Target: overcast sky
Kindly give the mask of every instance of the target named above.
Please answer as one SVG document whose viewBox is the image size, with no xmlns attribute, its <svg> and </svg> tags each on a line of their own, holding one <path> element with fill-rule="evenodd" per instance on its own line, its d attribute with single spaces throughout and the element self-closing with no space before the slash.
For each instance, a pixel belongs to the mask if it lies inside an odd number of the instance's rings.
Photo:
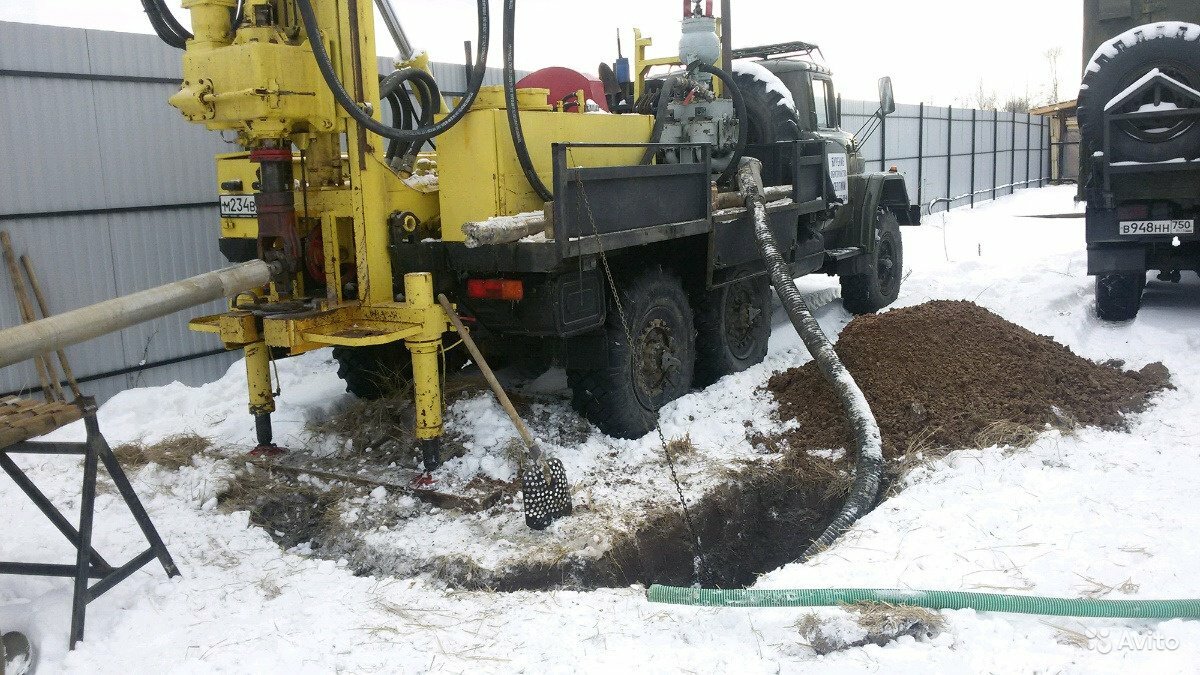
<svg viewBox="0 0 1200 675">
<path fill-rule="evenodd" d="M 800 0 L 733 0 L 733 37 L 735 47 L 796 40 L 819 43 L 842 93 L 849 98 L 872 98 L 879 76 L 892 75 L 898 100 L 910 103 L 960 104 L 974 98 L 981 82 L 1003 102 L 1007 97 L 1028 95 L 1039 104 L 1049 98 L 1049 67 L 1044 52 L 1061 47 L 1059 99 L 1075 98 L 1081 67 L 1082 0 L 1007 0 L 998 3 L 973 0 L 844 0 L 813 2 Z M 516 66 L 525 70 L 558 64 L 593 73 L 601 61 L 611 62 L 616 56 L 615 37 L 619 29 L 627 57 L 632 49 L 632 28 L 637 27 L 656 39 L 651 55 L 669 55 L 676 50 L 681 3 L 677 0 L 521 0 L 518 4 Z M 152 32 L 137 0 L 0 0 L 0 19 L 142 33 Z M 391 0 L 414 46 L 428 50 L 435 60 L 462 62 L 462 41 L 475 39 L 475 0 Z M 494 46 L 488 64 L 500 65 L 501 1 L 492 0 Z M 379 52 L 391 54 L 390 38 L 380 24 L 378 35 Z M 186 11 L 176 11 L 186 25 Z"/>
</svg>

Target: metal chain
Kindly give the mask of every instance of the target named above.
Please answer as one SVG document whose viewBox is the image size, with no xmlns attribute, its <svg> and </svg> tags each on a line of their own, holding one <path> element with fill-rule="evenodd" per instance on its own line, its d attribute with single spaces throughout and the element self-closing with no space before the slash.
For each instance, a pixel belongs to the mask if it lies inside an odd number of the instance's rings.
<svg viewBox="0 0 1200 675">
<path fill-rule="evenodd" d="M 695 571 L 697 584 L 702 582 L 701 573 L 706 566 L 706 558 L 701 539 L 695 527 L 675 465 L 660 424 L 657 431 L 671 479 L 675 487 L 684 518 L 685 524 L 694 543 L 694 553 L 698 562 Z M 617 308 L 630 350 L 634 349 L 634 341 L 629 322 L 620 299 L 620 295 L 611 270 L 588 198 L 582 178 L 576 180 L 587 216 L 592 227 L 603 268 Z"/>
</svg>

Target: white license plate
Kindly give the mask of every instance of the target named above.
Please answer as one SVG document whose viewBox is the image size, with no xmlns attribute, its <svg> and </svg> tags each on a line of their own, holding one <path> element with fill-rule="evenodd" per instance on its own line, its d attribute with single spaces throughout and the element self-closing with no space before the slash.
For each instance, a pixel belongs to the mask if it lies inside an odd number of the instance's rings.
<svg viewBox="0 0 1200 675">
<path fill-rule="evenodd" d="M 255 200 L 253 195 L 220 195 L 220 216 L 224 218 L 256 218 L 257 216 Z"/>
<path fill-rule="evenodd" d="M 1194 220 L 1145 220 L 1143 221 L 1120 221 L 1119 226 L 1119 234 L 1124 236 L 1194 234 Z"/>
</svg>

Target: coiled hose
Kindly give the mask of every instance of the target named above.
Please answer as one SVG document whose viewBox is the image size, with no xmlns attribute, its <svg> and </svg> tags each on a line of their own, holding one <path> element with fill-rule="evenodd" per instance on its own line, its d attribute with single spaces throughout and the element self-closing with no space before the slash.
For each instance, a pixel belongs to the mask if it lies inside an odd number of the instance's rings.
<svg viewBox="0 0 1200 675">
<path fill-rule="evenodd" d="M 486 71 L 486 62 L 490 39 L 490 14 L 487 0 L 477 0 L 478 32 L 477 53 L 474 67 L 466 91 L 458 103 L 440 122 L 410 130 L 398 129 L 382 123 L 363 110 L 347 91 L 338 78 L 321 34 L 311 0 L 296 0 L 296 4 L 322 77 L 339 105 L 362 127 L 382 137 L 410 143 L 420 142 L 441 134 L 453 127 L 470 109 L 476 99 Z"/>
<path fill-rule="evenodd" d="M 1056 616 L 1151 619 L 1200 619 L 1200 599 L 1142 600 L 1081 599 L 948 591 L 929 591 L 894 589 L 806 589 L 784 590 L 730 589 L 698 589 L 652 585 L 647 593 L 648 600 L 657 603 L 713 607 L 767 608 L 836 606 L 861 602 L 878 602 L 934 609 L 971 609 L 983 611 Z"/>
<path fill-rule="evenodd" d="M 413 68 L 403 68 L 393 72 L 380 81 L 380 99 L 388 102 L 392 111 L 393 127 L 405 130 L 428 127 L 432 125 L 441 95 L 440 91 L 433 77 L 425 71 Z M 390 138 L 386 158 L 390 163 L 393 158 L 406 155 L 415 149 L 419 150 L 427 139 L 409 142 Z M 421 107 L 420 120 L 416 119 L 411 100 L 405 85 L 410 83 Z"/>
<path fill-rule="evenodd" d="M 814 359 L 821 374 L 833 387 L 846 413 L 855 438 L 857 453 L 854 483 L 845 504 L 823 533 L 812 542 L 799 559 L 804 560 L 827 547 L 860 517 L 871 509 L 877 496 L 883 464 L 881 434 L 874 416 L 864 395 L 837 355 L 832 345 L 803 299 L 769 229 L 761 180 L 761 162 L 754 158 L 742 158 L 737 169 L 739 190 L 752 212 L 756 240 L 769 272 L 772 283 L 794 327 Z"/>
</svg>

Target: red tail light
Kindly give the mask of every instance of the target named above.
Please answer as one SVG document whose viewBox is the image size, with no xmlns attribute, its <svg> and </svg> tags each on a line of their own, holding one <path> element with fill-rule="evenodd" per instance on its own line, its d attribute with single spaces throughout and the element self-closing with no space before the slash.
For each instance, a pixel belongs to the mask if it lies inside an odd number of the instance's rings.
<svg viewBox="0 0 1200 675">
<path fill-rule="evenodd" d="M 480 299 L 518 301 L 522 300 L 524 296 L 523 282 L 519 280 L 501 279 L 468 279 L 467 284 L 467 294 L 469 298 Z"/>
</svg>

